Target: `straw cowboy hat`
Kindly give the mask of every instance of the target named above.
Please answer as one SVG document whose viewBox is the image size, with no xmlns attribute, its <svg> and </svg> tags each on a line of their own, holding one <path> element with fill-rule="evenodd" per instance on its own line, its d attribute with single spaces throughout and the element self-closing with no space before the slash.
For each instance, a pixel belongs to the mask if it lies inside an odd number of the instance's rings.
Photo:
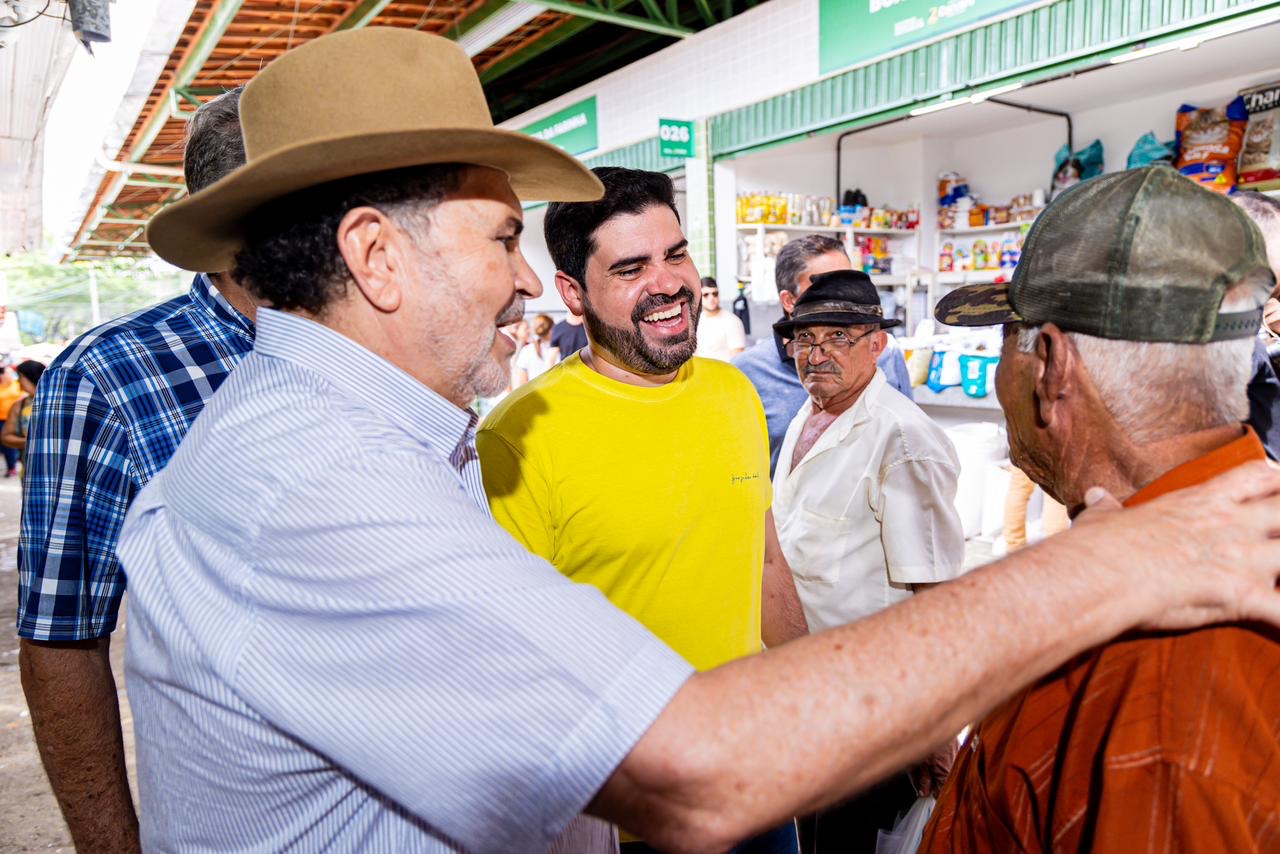
<svg viewBox="0 0 1280 854">
<path fill-rule="evenodd" d="M 479 80 L 465 51 L 448 39 L 408 29 L 373 28 L 326 35 L 280 57 L 250 82 L 241 96 L 240 108 L 247 164 L 191 197 L 156 214 L 147 231 L 151 248 L 166 261 L 193 271 L 231 270 L 235 254 L 242 244 L 246 218 L 263 204 L 300 190 L 342 178 L 396 168 L 439 163 L 464 163 L 496 168 L 506 173 L 516 194 L 524 200 L 586 201 L 602 197 L 604 187 L 584 165 L 553 145 L 519 133 L 495 129 Z"/>
</svg>

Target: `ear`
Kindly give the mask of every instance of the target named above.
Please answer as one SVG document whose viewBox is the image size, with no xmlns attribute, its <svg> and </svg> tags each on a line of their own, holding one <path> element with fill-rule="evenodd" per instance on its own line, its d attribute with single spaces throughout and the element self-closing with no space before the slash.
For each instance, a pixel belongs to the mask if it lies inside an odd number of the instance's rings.
<svg viewBox="0 0 1280 854">
<path fill-rule="evenodd" d="M 869 344 L 873 360 L 878 361 L 887 346 L 887 333 L 881 329 L 869 336 Z"/>
<path fill-rule="evenodd" d="M 1045 323 L 1036 342 L 1037 363 L 1034 373 L 1034 381 L 1039 419 L 1046 426 L 1052 425 L 1055 418 L 1061 420 L 1064 403 L 1075 393 L 1076 373 L 1079 368 L 1079 359 L 1064 331 L 1052 323 Z"/>
<path fill-rule="evenodd" d="M 358 207 L 348 212 L 339 223 L 336 236 L 340 252 L 350 272 L 356 288 L 370 305 L 382 312 L 393 312 L 399 308 L 402 298 L 401 279 L 411 266 L 411 242 L 408 236 L 382 212 L 372 207 Z"/>
<path fill-rule="evenodd" d="M 555 276 L 555 285 L 567 309 L 574 315 L 580 317 L 584 316 L 584 289 L 579 282 L 562 271 L 556 271 Z"/>
<path fill-rule="evenodd" d="M 782 308 L 787 315 L 791 315 L 794 310 L 796 299 L 796 295 L 788 291 L 780 291 L 779 297 Z"/>
</svg>

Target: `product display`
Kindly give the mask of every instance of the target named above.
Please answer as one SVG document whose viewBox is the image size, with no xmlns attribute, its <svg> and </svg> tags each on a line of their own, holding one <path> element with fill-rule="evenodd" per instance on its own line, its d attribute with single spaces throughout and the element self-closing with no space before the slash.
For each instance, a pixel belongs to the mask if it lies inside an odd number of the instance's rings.
<svg viewBox="0 0 1280 854">
<path fill-rule="evenodd" d="M 1050 196 L 1051 200 L 1062 191 L 1081 182 L 1102 174 L 1104 167 L 1104 150 L 1100 139 L 1095 141 L 1085 148 L 1072 153 L 1066 144 L 1059 149 L 1055 156 L 1055 163 Z"/>
<path fill-rule="evenodd" d="M 1178 110 L 1177 119 L 1178 171 L 1205 187 L 1221 193 L 1230 193 L 1236 185 L 1236 172 L 1248 118 L 1244 98 L 1238 97 L 1223 107 L 1202 108 L 1184 104 Z"/>
<path fill-rule="evenodd" d="M 938 226 L 944 230 L 962 230 L 966 228 L 983 228 L 990 225 L 1016 224 L 1033 221 L 1045 204 L 1043 191 L 1038 190 L 1032 193 L 1015 196 L 1008 205 L 985 204 L 971 191 L 968 182 L 955 172 L 944 172 L 938 178 L 939 191 Z"/>
<path fill-rule="evenodd" d="M 1280 188 L 1280 81 L 1241 92 L 1248 118 L 1239 165 L 1238 185 L 1243 188 L 1262 190 Z"/>
<path fill-rule="evenodd" d="M 805 195 L 790 193 L 769 193 L 751 192 L 737 195 L 737 221 L 741 224 L 808 226 L 819 228 L 839 228 L 848 227 L 881 230 L 910 230 L 919 226 L 919 206 L 902 210 L 858 204 L 837 206 L 834 197 Z M 860 191 L 846 193 L 846 197 L 857 200 Z"/>
<path fill-rule="evenodd" d="M 1165 163 L 1171 165 L 1177 160 L 1177 141 L 1159 142 L 1154 132 L 1148 131 L 1137 142 L 1127 158 L 1126 168 L 1131 169 L 1158 163 Z"/>
</svg>

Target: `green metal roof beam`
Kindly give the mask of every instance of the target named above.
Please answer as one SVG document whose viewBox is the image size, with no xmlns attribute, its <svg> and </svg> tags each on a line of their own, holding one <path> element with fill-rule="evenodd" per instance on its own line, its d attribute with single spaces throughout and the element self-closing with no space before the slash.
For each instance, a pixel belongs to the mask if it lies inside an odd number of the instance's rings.
<svg viewBox="0 0 1280 854">
<path fill-rule="evenodd" d="M 204 104 L 193 94 L 191 90 L 185 87 L 175 87 L 174 91 L 176 95 L 186 101 L 198 109 Z"/>
<path fill-rule="evenodd" d="M 564 0 L 535 0 L 538 4 L 550 10 L 583 18 L 635 29 L 675 38 L 686 38 L 694 34 L 693 30 L 685 27 L 651 19 L 607 10 L 601 7 L 585 5 Z"/>
<path fill-rule="evenodd" d="M 643 6 L 649 18 L 664 23 L 678 23 L 678 18 L 667 18 L 655 0 L 640 0 L 641 5 Z"/>
<path fill-rule="evenodd" d="M 128 178 L 122 183 L 126 186 L 160 189 L 182 189 L 185 185 L 178 182 L 156 181 L 134 178 Z"/>
<path fill-rule="evenodd" d="M 334 28 L 338 31 L 361 28 L 366 26 L 373 20 L 390 4 L 391 0 L 364 0 L 359 4 Z"/>
<path fill-rule="evenodd" d="M 695 0 L 695 4 L 699 13 L 702 17 L 708 27 L 713 26 L 718 22 L 709 5 L 708 0 Z"/>
<path fill-rule="evenodd" d="M 455 40 L 483 22 L 496 13 L 509 5 L 509 0 L 489 0 L 474 11 L 464 17 L 449 28 L 441 31 L 441 35 Z"/>
<path fill-rule="evenodd" d="M 210 19 L 202 31 L 199 38 L 189 49 L 176 70 L 173 85 L 175 89 L 187 86 L 193 81 L 242 6 L 245 0 L 224 0 L 212 11 Z M 171 109 L 158 109 L 153 113 L 128 158 L 133 161 L 140 161 L 170 117 Z"/>
<path fill-rule="evenodd" d="M 534 42 L 526 49 L 491 66 L 479 74 L 482 84 L 487 84 L 523 65 L 580 33 L 595 23 L 592 19 L 576 18 L 567 21 Z"/>
</svg>

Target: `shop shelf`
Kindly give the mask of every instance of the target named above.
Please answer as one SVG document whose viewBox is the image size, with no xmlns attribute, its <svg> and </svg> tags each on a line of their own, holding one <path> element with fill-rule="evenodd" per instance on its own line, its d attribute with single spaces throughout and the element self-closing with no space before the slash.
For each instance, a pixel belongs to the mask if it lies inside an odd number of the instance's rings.
<svg viewBox="0 0 1280 854">
<path fill-rule="evenodd" d="M 1000 411 L 1000 405 L 994 393 L 980 398 L 969 397 L 959 386 L 944 388 L 942 392 L 936 392 L 926 384 L 912 388 L 914 400 L 917 405 L 988 410 Z"/>
<path fill-rule="evenodd" d="M 985 270 L 946 272 L 938 272 L 936 280 L 939 285 L 987 284 L 993 283 L 999 278 L 1010 279 L 1013 271 L 1006 269 L 998 270 Z"/>
<path fill-rule="evenodd" d="M 939 232 L 944 235 L 962 236 L 972 234 L 1015 231 L 1020 230 L 1023 225 L 1030 224 L 1025 222 L 1013 222 L 1001 224 L 992 224 L 983 226 L 946 229 L 939 229 Z"/>
<path fill-rule="evenodd" d="M 767 231 L 776 231 L 810 233 L 825 233 L 842 234 L 851 229 L 844 227 L 756 223 L 737 223 L 736 227 L 740 230 L 755 230 L 762 227 Z M 913 237 L 919 234 L 918 230 L 910 229 L 889 229 L 851 228 L 853 233 L 859 235 L 895 237 Z"/>
</svg>

